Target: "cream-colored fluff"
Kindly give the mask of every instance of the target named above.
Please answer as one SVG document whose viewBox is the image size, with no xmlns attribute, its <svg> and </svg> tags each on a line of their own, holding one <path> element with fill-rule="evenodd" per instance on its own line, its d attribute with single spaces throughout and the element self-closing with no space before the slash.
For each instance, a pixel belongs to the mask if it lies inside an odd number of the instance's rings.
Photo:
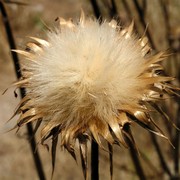
<svg viewBox="0 0 180 180">
<path fill-rule="evenodd" d="M 83 25 L 76 25 L 76 29 L 67 28 L 49 33 L 48 38 L 49 46 L 43 49 L 44 52 L 36 55 L 31 62 L 24 61 L 24 68 L 34 74 L 30 78 L 30 84 L 28 89 L 35 101 L 35 105 L 47 113 L 46 118 L 48 121 L 55 118 L 60 123 L 64 122 L 70 124 L 78 124 L 82 121 L 85 122 L 96 116 L 106 122 L 114 116 L 118 116 L 118 109 L 120 109 L 123 104 L 131 104 L 138 101 L 143 95 L 145 89 L 147 89 L 147 84 L 141 82 L 142 80 L 138 78 L 144 71 L 145 58 L 142 55 L 141 50 L 141 46 L 137 45 L 138 40 L 134 37 L 129 38 L 125 38 L 125 36 L 120 36 L 120 32 L 113 28 L 106 21 L 99 26 L 99 22 L 90 20 Z"/>
<path fill-rule="evenodd" d="M 22 101 L 18 108 L 17 113 L 21 114 L 18 123 L 18 127 L 30 122 L 44 122 L 41 130 L 42 142 L 51 135 L 55 138 L 59 133 L 61 136 L 61 143 L 74 157 L 74 142 L 78 138 L 80 146 L 88 139 L 92 138 L 101 146 L 101 136 L 110 144 L 117 142 L 126 145 L 124 137 L 130 138 L 133 143 L 134 141 L 129 128 L 130 123 L 135 120 L 141 126 L 155 133 L 164 137 L 161 133 L 155 132 L 148 124 L 155 124 L 151 119 L 148 108 L 154 103 L 161 98 L 164 93 L 172 92 L 173 87 L 166 83 L 173 78 L 161 76 L 156 72 L 164 68 L 158 63 L 166 57 L 165 53 L 161 52 L 155 55 L 151 55 L 147 37 L 138 38 L 132 32 L 133 28 L 133 24 L 123 30 L 114 19 L 109 22 L 105 21 L 100 24 L 98 21 L 90 19 L 85 20 L 83 13 L 80 19 L 77 23 L 60 18 L 60 28 L 48 33 L 46 41 L 41 39 L 31 37 L 34 42 L 27 44 L 27 51 L 15 50 L 17 52 L 26 56 L 26 60 L 23 60 L 22 66 L 23 78 L 14 85 L 27 88 L 27 94 Z"/>
</svg>

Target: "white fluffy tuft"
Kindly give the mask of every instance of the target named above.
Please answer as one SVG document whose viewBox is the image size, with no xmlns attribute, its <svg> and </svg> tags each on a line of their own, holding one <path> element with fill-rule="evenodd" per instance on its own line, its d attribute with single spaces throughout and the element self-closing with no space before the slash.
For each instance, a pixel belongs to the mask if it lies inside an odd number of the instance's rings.
<svg viewBox="0 0 180 180">
<path fill-rule="evenodd" d="M 98 22 L 90 20 L 84 25 L 77 25 L 76 29 L 65 28 L 60 31 L 52 32 L 48 34 L 48 41 L 50 46 L 44 47 L 43 53 L 37 54 L 34 58 L 34 64 L 32 61 L 24 63 L 25 69 L 33 74 L 30 79 L 29 92 L 34 100 L 36 105 L 45 112 L 48 112 L 45 118 L 58 120 L 60 122 L 66 121 L 70 124 L 77 124 L 82 121 L 86 122 L 94 117 L 107 121 L 114 116 L 121 107 L 120 105 L 137 103 L 146 88 L 146 84 L 142 84 L 140 79 L 138 77 L 144 70 L 144 64 L 145 60 L 142 55 L 141 48 L 137 43 L 138 40 L 132 36 L 130 39 L 120 35 L 120 32 L 113 28 L 106 22 L 103 22 L 100 26 Z"/>
</svg>

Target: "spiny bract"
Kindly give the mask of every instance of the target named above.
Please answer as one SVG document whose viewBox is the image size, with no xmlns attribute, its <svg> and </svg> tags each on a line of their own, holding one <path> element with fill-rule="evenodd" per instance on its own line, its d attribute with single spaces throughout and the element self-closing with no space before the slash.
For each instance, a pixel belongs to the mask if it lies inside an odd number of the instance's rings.
<svg viewBox="0 0 180 180">
<path fill-rule="evenodd" d="M 42 143 L 51 136 L 56 140 L 58 133 L 60 136 L 60 144 L 64 147 L 75 157 L 74 148 L 76 139 L 78 138 L 81 152 L 86 154 L 82 157 L 85 162 L 87 159 L 87 149 L 82 150 L 84 143 L 87 147 L 87 139 L 94 139 L 101 148 L 103 139 L 111 145 L 115 143 L 127 146 L 127 138 L 134 142 L 129 126 L 131 122 L 135 122 L 152 132 L 164 137 L 162 133 L 154 131 L 152 125 L 156 125 L 150 116 L 148 107 L 154 105 L 157 100 L 161 99 L 163 94 L 172 92 L 173 87 L 167 82 L 173 80 L 173 78 L 159 75 L 158 72 L 163 70 L 163 67 L 158 63 L 167 57 L 164 52 L 152 55 L 146 36 L 138 39 L 133 33 L 133 22 L 128 28 L 122 29 L 114 19 L 109 22 L 105 21 L 101 23 L 92 19 L 85 19 L 83 12 L 78 22 L 74 23 L 71 20 L 67 21 L 59 17 L 60 28 L 47 33 L 47 40 L 31 37 L 33 42 L 27 44 L 27 51 L 17 50 L 15 51 L 26 56 L 22 64 L 22 68 L 23 78 L 14 84 L 19 87 L 26 87 L 27 93 L 21 102 L 16 113 L 21 113 L 17 126 L 21 126 L 27 123 L 37 121 L 37 127 L 42 126 L 41 133 Z"/>
</svg>

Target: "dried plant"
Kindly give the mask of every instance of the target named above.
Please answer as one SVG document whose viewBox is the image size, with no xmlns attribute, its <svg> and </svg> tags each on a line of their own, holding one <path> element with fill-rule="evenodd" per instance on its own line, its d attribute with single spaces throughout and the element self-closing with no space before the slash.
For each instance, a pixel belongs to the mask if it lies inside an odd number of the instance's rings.
<svg viewBox="0 0 180 180">
<path fill-rule="evenodd" d="M 88 140 L 92 139 L 102 148 L 104 148 L 104 142 L 108 142 L 110 147 L 114 144 L 122 144 L 127 148 L 130 141 L 136 147 L 130 128 L 130 123 L 136 123 L 151 132 L 168 139 L 154 121 L 151 116 L 152 110 L 155 110 L 156 104 L 167 96 L 173 94 L 177 89 L 169 83 L 174 78 L 164 76 L 162 72 L 163 68 L 160 62 L 167 58 L 167 53 L 163 52 L 153 54 L 148 44 L 148 40 L 145 36 L 140 38 L 133 34 L 133 22 L 128 28 L 123 28 L 114 20 L 101 22 L 91 19 L 86 19 L 82 11 L 80 19 L 76 22 L 59 18 L 60 26 L 58 29 L 47 33 L 47 40 L 31 37 L 33 41 L 27 44 L 26 50 L 13 50 L 26 57 L 22 64 L 21 70 L 23 75 L 21 79 L 13 85 L 27 89 L 27 94 L 22 100 L 16 112 L 20 117 L 16 127 L 20 127 L 30 122 L 36 122 L 36 129 L 41 127 L 41 143 L 44 144 L 47 139 L 52 137 L 52 162 L 54 167 L 57 142 L 60 134 L 60 143 L 76 160 L 75 147 L 75 143 L 78 139 L 83 169 L 85 179 L 87 179 L 87 144 Z"/>
</svg>

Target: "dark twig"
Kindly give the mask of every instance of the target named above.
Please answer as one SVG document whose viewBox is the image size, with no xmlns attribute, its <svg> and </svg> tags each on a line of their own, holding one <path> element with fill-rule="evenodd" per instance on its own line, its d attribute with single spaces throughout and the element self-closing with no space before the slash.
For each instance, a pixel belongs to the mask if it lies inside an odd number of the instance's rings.
<svg viewBox="0 0 180 180">
<path fill-rule="evenodd" d="M 133 19 L 131 12 L 131 11 L 126 0 L 123 0 L 121 1 L 126 11 L 129 22 L 130 21 Z"/>
<path fill-rule="evenodd" d="M 163 12 L 164 17 L 166 24 L 165 22 L 166 29 L 165 27 L 166 31 L 166 40 L 168 41 L 168 45 L 171 46 L 171 42 L 169 37 L 170 33 L 170 27 L 169 16 L 167 8 L 167 5 L 162 1 L 164 0 L 160 0 L 160 2 Z M 173 49 L 172 46 L 171 49 Z"/>
<path fill-rule="evenodd" d="M 138 174 L 140 180 L 146 180 L 146 177 L 144 172 L 140 161 L 138 152 L 137 148 L 135 144 L 135 142 L 133 138 L 131 130 L 129 124 L 125 125 L 124 124 L 123 130 L 125 141 L 127 142 L 129 149 L 131 157 L 132 160 L 137 173 L 137 176 Z"/>
<path fill-rule="evenodd" d="M 30 139 L 30 143 L 31 149 L 33 155 L 35 166 L 36 164 L 36 169 L 40 180 L 46 180 L 46 179 L 43 168 L 39 153 L 37 149 L 37 144 L 35 139 L 34 134 L 33 128 L 31 123 L 28 123 L 27 125 L 28 135 Z"/>
<path fill-rule="evenodd" d="M 179 172 L 179 153 L 180 147 L 179 149 L 180 143 L 180 133 L 178 129 L 176 129 L 176 132 L 174 140 L 174 144 L 175 148 L 174 153 L 174 170 L 177 175 Z M 180 127 L 180 104 L 177 112 L 177 121 L 176 123 L 178 124 L 176 124 L 179 129 Z"/>
<path fill-rule="evenodd" d="M 112 5 L 112 9 L 115 15 L 116 13 L 117 15 L 117 8 L 114 0 L 111 0 Z"/>
<path fill-rule="evenodd" d="M 0 0 L 0 8 L 2 16 L 2 18 L 6 32 L 8 40 L 9 45 L 11 49 L 16 49 L 15 43 L 14 40 L 11 29 L 8 18 L 8 16 L 5 9 L 4 5 Z M 11 50 L 11 54 L 14 62 L 16 73 L 17 78 L 19 79 L 21 76 L 21 74 L 19 62 L 18 58 L 17 53 L 16 53 L 12 51 Z M 23 89 L 21 90 L 22 94 L 21 94 L 23 98 L 25 95 L 25 89 Z"/>
<path fill-rule="evenodd" d="M 150 133 L 151 139 L 154 145 L 159 158 L 160 163 L 163 170 L 171 177 L 172 176 L 169 168 L 167 165 L 167 164 L 161 150 L 156 138 L 156 135 L 152 134 L 154 133 Z"/>
<path fill-rule="evenodd" d="M 137 174 L 138 175 L 140 180 L 146 180 L 146 178 L 143 170 L 142 167 L 141 163 L 139 159 L 138 154 L 135 148 L 134 149 L 134 145 L 130 140 L 129 141 L 127 137 L 127 139 L 128 143 L 131 157 L 133 161 Z"/>
<path fill-rule="evenodd" d="M 133 16 L 132 11 L 129 6 L 126 0 L 122 0 L 122 3 L 124 7 L 127 14 L 128 20 L 129 22 L 133 20 L 134 20 L 134 14 Z M 134 24 L 134 30 L 138 32 L 138 28 L 135 22 Z"/>
<path fill-rule="evenodd" d="M 108 143 L 109 154 L 110 168 L 110 174 L 111 180 L 113 179 L 113 146 L 112 145 Z"/>
<path fill-rule="evenodd" d="M 114 0 L 110 0 L 106 1 L 102 1 L 104 5 L 104 7 L 106 7 L 108 9 L 109 15 L 112 19 L 113 18 L 117 19 L 118 18 L 118 14 L 116 4 Z"/>
<path fill-rule="evenodd" d="M 133 0 L 135 6 L 139 17 L 141 23 L 144 29 L 146 29 L 146 25 L 147 27 L 144 17 L 144 12 L 141 8 L 137 0 Z M 154 44 L 153 40 L 149 31 L 149 29 L 147 29 L 146 34 L 150 43 L 152 48 L 155 49 L 156 49 L 155 42 Z"/>
<path fill-rule="evenodd" d="M 112 18 L 116 17 L 116 19 L 118 14 L 116 4 L 114 0 L 111 0 L 110 14 L 111 18 Z"/>
<path fill-rule="evenodd" d="M 90 0 L 91 4 L 93 8 L 94 12 L 96 18 L 99 19 L 100 23 L 102 20 L 100 9 L 101 8 L 99 8 L 96 0 Z"/>
<path fill-rule="evenodd" d="M 140 151 L 141 158 L 142 158 L 144 162 L 148 165 L 148 169 L 149 169 L 153 171 L 153 176 L 157 176 L 156 177 L 160 174 L 162 174 L 162 172 L 159 172 L 157 168 L 150 159 L 146 156 L 144 152 Z"/>
<path fill-rule="evenodd" d="M 91 180 L 99 180 L 99 148 L 97 143 L 93 140 L 92 139 L 91 148 Z"/>
<path fill-rule="evenodd" d="M 51 130 L 52 134 L 52 147 L 51 151 L 52 163 L 52 170 L 51 179 L 53 179 L 54 170 L 55 168 L 56 156 L 56 152 L 58 140 L 58 135 L 60 128 L 60 126 L 58 126 L 56 127 Z"/>
<path fill-rule="evenodd" d="M 28 135 L 30 140 L 30 144 L 36 167 L 36 169 L 38 173 L 40 180 L 44 180 L 46 179 L 44 174 L 43 169 L 40 158 L 39 154 L 36 148 L 36 141 L 33 135 L 33 128 L 31 123 L 27 124 Z M 10 49 L 16 49 L 16 48 L 12 32 L 11 28 L 9 23 L 8 16 L 5 9 L 4 5 L 1 0 L 0 3 L 0 9 L 2 16 L 2 18 L 6 32 Z M 18 57 L 16 53 L 12 51 L 11 52 L 12 58 L 13 60 L 16 73 L 17 78 L 19 79 L 21 76 L 20 66 Z M 23 88 L 20 89 L 20 95 L 22 99 L 25 95 L 25 89 Z"/>
</svg>

